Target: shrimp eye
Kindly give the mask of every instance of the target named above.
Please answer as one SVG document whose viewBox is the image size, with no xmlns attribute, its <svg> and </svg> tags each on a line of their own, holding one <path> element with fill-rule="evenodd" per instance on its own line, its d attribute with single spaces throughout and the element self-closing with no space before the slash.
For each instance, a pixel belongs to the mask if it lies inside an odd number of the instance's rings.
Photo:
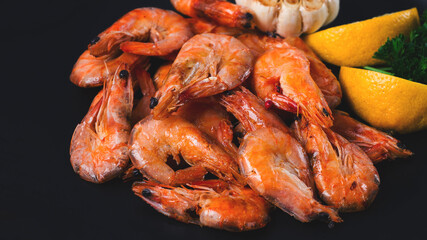
<svg viewBox="0 0 427 240">
<path fill-rule="evenodd" d="M 97 43 L 100 39 L 97 35 L 96 37 L 91 40 L 90 43 L 92 45 Z"/>
<path fill-rule="evenodd" d="M 324 108 L 322 110 L 324 115 L 327 117 L 329 116 L 329 115 L 328 111 Z"/>
<path fill-rule="evenodd" d="M 149 105 L 150 109 L 153 109 L 156 105 L 157 107 L 158 101 L 158 99 L 153 97 L 150 99 L 150 107 Z"/>
<path fill-rule="evenodd" d="M 123 79 L 127 79 L 129 75 L 129 72 L 126 70 L 122 70 L 121 72 L 120 70 L 119 77 Z"/>
<path fill-rule="evenodd" d="M 150 189 L 143 189 L 142 194 L 143 196 L 147 198 L 151 197 L 152 193 L 151 193 Z"/>
</svg>

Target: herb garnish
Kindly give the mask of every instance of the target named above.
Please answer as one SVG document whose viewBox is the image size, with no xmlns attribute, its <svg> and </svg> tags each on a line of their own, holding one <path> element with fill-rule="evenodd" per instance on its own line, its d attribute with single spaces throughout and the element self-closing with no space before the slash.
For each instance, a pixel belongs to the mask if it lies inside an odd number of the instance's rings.
<svg viewBox="0 0 427 240">
<path fill-rule="evenodd" d="M 367 66 L 365 69 L 371 70 L 392 75 L 421 83 L 427 84 L 427 9 L 423 14 L 420 20 L 421 20 L 422 25 L 410 33 L 409 37 L 405 36 L 401 34 L 393 39 L 388 39 L 386 43 L 374 54 L 373 58 L 379 59 L 386 62 L 387 66 L 383 67 L 375 68 Z"/>
</svg>

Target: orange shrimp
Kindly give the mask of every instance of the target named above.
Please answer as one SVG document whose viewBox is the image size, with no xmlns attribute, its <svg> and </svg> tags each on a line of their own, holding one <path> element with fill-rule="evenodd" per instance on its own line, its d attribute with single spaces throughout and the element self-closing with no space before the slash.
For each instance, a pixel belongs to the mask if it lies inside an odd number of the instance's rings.
<svg viewBox="0 0 427 240">
<path fill-rule="evenodd" d="M 117 69 L 114 74 L 104 84 L 104 89 L 101 97 L 97 96 L 91 106 L 88 113 L 82 121 L 76 128 L 71 141 L 70 152 L 71 157 L 70 160 L 75 172 L 79 174 L 83 179 L 96 183 L 103 183 L 119 175 L 127 165 L 129 161 L 127 144 L 131 127 L 129 121 L 132 108 L 133 95 L 132 82 L 129 72 L 129 67 L 122 63 Z"/>
<path fill-rule="evenodd" d="M 177 115 L 178 115 L 197 126 L 200 130 L 222 145 L 222 146 L 231 156 L 235 157 L 237 154 L 237 147 L 233 143 L 233 134 L 232 125 L 229 119 L 229 116 L 227 112 L 215 99 L 211 98 L 204 98 L 196 101 L 192 101 L 182 107 L 177 111 Z"/>
<path fill-rule="evenodd" d="M 132 125 L 133 125 L 150 114 L 151 110 L 149 106 L 150 106 L 150 99 L 154 96 L 155 92 L 156 91 L 152 80 L 149 73 L 143 69 L 141 68 L 135 68 L 134 73 L 134 75 L 141 91 L 142 95 L 142 97 L 136 105 L 132 112 L 131 119 Z"/>
<path fill-rule="evenodd" d="M 334 120 L 334 124 L 331 129 L 344 137 L 351 142 L 359 146 L 368 156 L 374 163 L 378 163 L 386 159 L 392 159 L 409 157 L 413 154 L 410 150 L 406 149 L 405 145 L 400 142 L 396 139 L 389 135 L 359 122 L 351 117 L 346 113 L 341 111 L 336 110 L 333 112 Z"/>
<path fill-rule="evenodd" d="M 290 133 L 289 129 L 281 120 L 277 115 L 270 111 L 265 108 L 261 100 L 251 93 L 250 91 L 243 87 L 240 87 L 233 90 L 227 92 L 221 95 L 220 103 L 231 113 L 237 118 L 244 128 L 245 132 L 251 132 L 264 127 L 273 127 L 278 129 L 286 133 Z"/>
<path fill-rule="evenodd" d="M 291 135 L 279 130 L 275 128 L 261 128 L 247 134 L 244 138 L 239 150 L 239 155 L 238 160 L 240 168 L 250 187 L 272 203 L 298 220 L 303 222 L 307 222 L 317 218 L 329 217 L 334 222 L 342 222 L 335 210 L 316 201 L 313 192 L 314 188 L 308 183 L 306 179 L 311 177 L 310 169 L 308 163 L 306 154 L 300 144 Z"/>
<path fill-rule="evenodd" d="M 130 156 L 133 164 L 147 178 L 163 184 L 174 185 L 178 185 L 201 179 L 206 174 L 205 169 L 222 179 L 229 181 L 242 181 L 237 165 L 229 154 L 224 151 L 222 147 L 213 141 L 193 124 L 187 121 L 181 117 L 172 115 L 168 118 L 160 120 L 155 120 L 150 116 L 144 119 L 134 126 L 129 140 Z M 175 171 L 165 162 L 171 154 L 178 164 L 180 160 L 179 154 L 192 167 Z"/>
<path fill-rule="evenodd" d="M 217 24 L 226 26 L 230 27 L 247 28 L 252 28 L 254 25 L 253 16 L 249 9 L 245 7 L 239 6 L 223 0 L 170 0 L 175 9 L 185 15 L 192 17 L 198 17 L 206 19 L 214 22 Z"/>
<path fill-rule="evenodd" d="M 237 28 L 218 25 L 215 24 L 211 22 L 198 18 L 191 18 L 186 20 L 191 24 L 191 27 L 194 34 L 211 33 L 221 34 L 236 37 L 242 34 L 248 32 L 253 31 L 255 30 Z"/>
<path fill-rule="evenodd" d="M 169 63 L 164 64 L 159 67 L 154 76 L 153 79 L 156 89 L 159 89 L 164 85 L 170 70 L 172 66 L 172 63 L 169 62 Z"/>
<path fill-rule="evenodd" d="M 191 29 L 185 19 L 175 12 L 156 8 L 140 8 L 131 11 L 126 14 L 105 31 L 100 34 L 93 40 L 89 46 L 90 53 L 94 56 L 110 56 L 115 54 L 121 49 L 122 51 L 139 55 L 154 56 L 165 56 L 179 49 L 192 35 Z"/>
<path fill-rule="evenodd" d="M 70 78 L 71 82 L 80 87 L 91 87 L 102 86 L 106 79 L 108 79 L 110 74 L 114 73 L 114 69 L 115 70 L 123 63 L 128 65 L 131 70 L 138 64 L 143 62 L 146 67 L 148 64 L 148 58 L 132 54 L 124 53 L 118 57 L 113 59 L 103 58 L 97 58 L 91 55 L 87 49 L 79 58 L 75 64 L 71 73 Z"/>
<path fill-rule="evenodd" d="M 154 98 L 152 99 L 153 115 L 155 119 L 159 119 L 167 117 L 185 103 L 190 100 L 214 95 L 234 88 L 241 84 L 249 75 L 252 69 L 253 58 L 248 48 L 243 45 L 240 41 L 230 36 L 209 33 L 197 35 L 184 44 L 169 72 L 168 76 L 163 85 L 156 93 Z"/>
<path fill-rule="evenodd" d="M 340 211 L 347 212 L 360 211 L 366 209 L 375 198 L 380 182 L 378 173 L 372 162 L 364 152 L 356 145 L 347 141 L 346 139 L 329 129 L 323 129 L 319 126 L 303 119 L 294 123 L 293 128 L 295 134 L 305 148 L 311 158 L 315 182 L 322 199 L 329 205 L 339 209 Z"/>
<path fill-rule="evenodd" d="M 274 105 L 281 109 L 292 112 L 300 112 L 306 118 L 319 124 L 324 127 L 332 126 L 332 116 L 331 111 L 322 93 L 313 80 L 310 74 L 310 65 L 308 60 L 302 51 L 292 47 L 287 48 L 280 48 L 268 51 L 258 58 L 255 64 L 252 80 L 252 84 L 257 96 L 264 100 L 267 107 Z"/>
<path fill-rule="evenodd" d="M 245 231 L 252 230 L 264 227 L 268 223 L 269 219 L 270 204 L 250 189 L 216 180 L 210 180 L 196 183 L 190 185 L 191 189 L 183 187 L 174 187 L 158 184 L 151 182 L 134 182 L 133 187 L 134 193 L 161 213 L 182 222 L 231 231 Z"/>
<path fill-rule="evenodd" d="M 284 39 L 265 36 L 263 35 L 247 33 L 239 36 L 238 39 L 248 47 L 252 52 L 254 56 L 259 57 L 266 51 L 271 49 L 295 47 L 303 51 L 310 63 L 310 75 L 323 94 L 330 108 L 334 108 L 340 104 L 342 96 L 342 93 L 340 85 L 338 81 L 334 75 L 320 60 L 309 47 L 305 44 L 303 40 L 297 37 Z"/>
</svg>

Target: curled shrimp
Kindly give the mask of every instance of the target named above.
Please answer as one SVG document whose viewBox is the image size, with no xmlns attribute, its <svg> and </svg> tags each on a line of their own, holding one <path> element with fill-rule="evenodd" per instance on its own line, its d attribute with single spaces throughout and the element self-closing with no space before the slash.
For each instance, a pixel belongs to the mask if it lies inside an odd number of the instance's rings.
<svg viewBox="0 0 427 240">
<path fill-rule="evenodd" d="M 108 79 L 110 74 L 114 73 L 115 70 L 123 63 L 128 65 L 131 70 L 138 64 L 144 61 L 146 67 L 148 58 L 132 54 L 124 53 L 117 57 L 112 59 L 104 58 L 97 58 L 91 55 L 87 49 L 79 58 L 75 64 L 71 73 L 70 78 L 71 82 L 80 87 L 91 87 L 102 86 L 106 79 Z"/>
<path fill-rule="evenodd" d="M 247 134 L 244 138 L 239 150 L 239 155 L 238 159 L 241 170 L 251 188 L 275 205 L 300 221 L 307 222 L 317 218 L 329 217 L 334 222 L 340 222 L 342 221 L 335 210 L 327 206 L 321 204 L 315 200 L 312 187 L 304 179 L 311 177 L 306 154 L 300 144 L 289 134 L 274 128 L 261 128 Z"/>
<path fill-rule="evenodd" d="M 156 8 L 140 8 L 131 11 L 118 20 L 110 27 L 96 37 L 89 46 L 90 54 L 97 57 L 106 55 L 109 56 L 116 54 L 121 49 L 122 51 L 139 55 L 154 56 L 165 56 L 179 49 L 192 35 L 191 29 L 185 19 L 175 12 Z"/>
<path fill-rule="evenodd" d="M 332 126 L 332 113 L 322 93 L 313 80 L 310 74 L 310 64 L 304 53 L 296 48 L 291 47 L 289 48 L 280 48 L 267 51 L 256 60 L 252 80 L 252 84 L 257 96 L 265 101 L 267 107 L 273 105 L 281 109 L 292 112 L 300 113 L 306 118 L 319 124 L 324 127 Z"/>
<path fill-rule="evenodd" d="M 158 211 L 165 215 L 180 221 L 204 226 L 231 231 L 245 231 L 252 230 L 264 227 L 268 223 L 270 206 L 265 200 L 250 189 L 216 180 L 210 180 L 189 185 L 193 189 L 182 187 L 174 187 L 158 184 L 151 182 L 135 182 L 133 185 L 133 192 Z"/>
<path fill-rule="evenodd" d="M 193 181 L 202 179 L 206 173 L 205 169 L 224 180 L 229 181 L 242 181 L 237 165 L 229 154 L 218 144 L 211 139 L 193 124 L 187 121 L 181 117 L 172 115 L 168 118 L 160 120 L 155 120 L 150 116 L 144 119 L 135 125 L 131 133 L 129 144 L 130 156 L 133 164 L 147 178 L 163 184 L 174 185 L 184 184 Z M 171 154 L 178 164 L 180 160 L 179 154 L 192 167 L 175 171 L 165 162 Z"/>
<path fill-rule="evenodd" d="M 70 153 L 71 157 L 70 160 L 75 172 L 79 174 L 82 179 L 96 183 L 103 183 L 119 175 L 127 165 L 129 161 L 127 144 L 131 128 L 129 120 L 132 108 L 133 94 L 132 83 L 128 68 L 124 63 L 117 68 L 114 74 L 104 84 L 104 89 L 102 95 L 98 94 L 85 117 L 75 130 L 71 142 Z"/>
<path fill-rule="evenodd" d="M 319 126 L 303 119 L 294 123 L 293 128 L 295 134 L 300 141 L 304 145 L 307 152 L 311 158 L 315 182 L 321 198 L 329 205 L 339 209 L 340 211 L 347 212 L 360 211 L 366 209 L 375 198 L 380 182 L 378 173 L 372 162 L 364 152 L 356 145 L 347 141 L 346 139 L 329 129 L 323 129 Z"/>
<path fill-rule="evenodd" d="M 396 139 L 389 135 L 359 122 L 351 117 L 345 112 L 334 110 L 333 114 L 334 118 L 334 124 L 331 129 L 344 137 L 351 142 L 359 146 L 368 156 L 374 163 L 378 163 L 386 159 L 392 159 L 409 157 L 413 154 L 410 150 L 406 149 L 405 145 L 400 142 Z"/>
<path fill-rule="evenodd" d="M 238 39 L 248 47 L 252 52 L 254 56 L 258 57 L 262 55 L 265 51 L 273 49 L 295 47 L 304 52 L 310 64 L 310 74 L 312 78 L 321 91 L 330 108 L 334 108 L 340 104 L 342 96 L 342 93 L 340 85 L 334 74 L 323 63 L 315 54 L 304 42 L 301 38 L 296 37 L 283 39 L 266 36 L 250 33 L 239 35 Z"/>
<path fill-rule="evenodd" d="M 238 40 L 230 36 L 206 33 L 195 36 L 185 43 L 174 62 L 162 87 L 156 93 L 152 103 L 154 119 L 158 119 L 166 117 L 185 103 L 192 99 L 200 98 L 214 95 L 236 87 L 242 83 L 249 75 L 252 69 L 253 58 L 248 48 Z"/>
<path fill-rule="evenodd" d="M 220 0 L 170 0 L 175 9 L 185 15 L 192 17 L 200 17 L 214 22 L 218 24 L 230 27 L 247 28 L 252 28 L 254 25 L 253 18 L 252 14 L 248 8 L 236 5 L 226 1 Z"/>
</svg>

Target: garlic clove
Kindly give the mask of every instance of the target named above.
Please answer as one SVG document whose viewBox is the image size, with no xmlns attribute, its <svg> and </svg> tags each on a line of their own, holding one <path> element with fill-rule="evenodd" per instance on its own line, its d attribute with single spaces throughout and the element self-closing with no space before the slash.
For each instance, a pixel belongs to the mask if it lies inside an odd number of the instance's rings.
<svg viewBox="0 0 427 240">
<path fill-rule="evenodd" d="M 276 27 L 276 22 L 277 22 L 276 18 L 278 10 L 277 4 L 278 0 L 236 0 L 237 4 L 251 9 L 254 14 L 254 18 L 256 26 L 262 31 L 267 32 L 274 32 Z"/>
<path fill-rule="evenodd" d="M 299 36 L 302 32 L 302 19 L 300 11 L 300 0 L 283 0 L 280 7 L 279 13 L 277 17 L 277 30 L 276 28 L 277 33 L 283 37 L 294 37 Z"/>
<path fill-rule="evenodd" d="M 322 27 L 328 17 L 328 11 L 327 4 L 325 4 L 325 0 L 302 0 L 302 3 L 300 7 L 300 10 L 303 21 L 303 27 L 302 31 L 306 33 L 310 33 L 314 32 L 320 28 L 321 27 Z"/>
<path fill-rule="evenodd" d="M 337 17 L 339 10 L 340 0 L 327 0 L 327 5 L 329 13 L 329 15 L 324 24 L 325 25 L 329 24 L 330 23 Z"/>
</svg>

